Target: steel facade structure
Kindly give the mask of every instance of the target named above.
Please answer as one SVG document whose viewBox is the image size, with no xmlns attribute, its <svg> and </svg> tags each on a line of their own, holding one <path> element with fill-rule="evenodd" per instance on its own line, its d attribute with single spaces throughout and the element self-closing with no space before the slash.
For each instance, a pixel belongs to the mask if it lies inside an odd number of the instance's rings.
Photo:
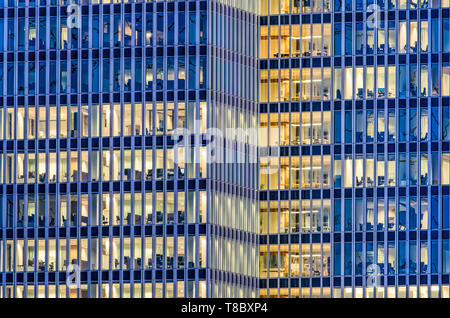
<svg viewBox="0 0 450 318">
<path fill-rule="evenodd" d="M 0 0 L 0 167 L 0 297 L 390 297 L 449 297 L 450 247 L 450 2 L 446 0 L 392 0 L 375 2 L 367 0 L 181 0 L 177 1 L 99 0 Z"/>
</svg>

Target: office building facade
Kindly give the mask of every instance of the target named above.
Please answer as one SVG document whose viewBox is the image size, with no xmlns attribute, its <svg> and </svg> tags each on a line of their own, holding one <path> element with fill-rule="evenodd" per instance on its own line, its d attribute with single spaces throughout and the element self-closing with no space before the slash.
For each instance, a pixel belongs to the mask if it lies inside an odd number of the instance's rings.
<svg viewBox="0 0 450 318">
<path fill-rule="evenodd" d="M 1 96 L 0 138 L 2 142 L 0 207 L 1 243 L 1 297 L 168 297 L 257 296 L 258 277 L 257 250 L 258 241 L 257 170 L 256 160 L 234 165 L 216 159 L 208 165 L 208 141 L 217 140 L 205 133 L 212 127 L 257 127 L 257 43 L 248 40 L 257 37 L 257 13 L 253 3 L 239 4 L 216 1 L 110 1 L 0 0 Z M 232 134 L 219 140 L 229 149 L 226 157 L 233 157 L 231 149 L 241 139 Z M 223 36 L 222 31 L 247 33 L 247 42 Z M 253 91 L 244 90 L 243 83 L 252 83 Z M 212 71 L 230 75 L 213 78 Z M 250 146 L 246 137 L 240 144 Z"/>
<path fill-rule="evenodd" d="M 0 136 L 2 151 L 0 157 L 0 297 L 77 297 L 82 298 L 157 297 L 449 297 L 450 93 L 450 3 L 446 0 L 393 0 L 383 1 L 275 0 L 139 1 L 127 0 L 0 0 Z"/>
<path fill-rule="evenodd" d="M 424 297 L 449 297 L 449 109 L 449 87 L 448 66 L 449 52 L 448 1 L 338 1 L 287 1 L 270 0 L 261 2 L 260 15 L 260 155 L 260 210 L 261 226 L 260 249 L 260 297 Z"/>
</svg>

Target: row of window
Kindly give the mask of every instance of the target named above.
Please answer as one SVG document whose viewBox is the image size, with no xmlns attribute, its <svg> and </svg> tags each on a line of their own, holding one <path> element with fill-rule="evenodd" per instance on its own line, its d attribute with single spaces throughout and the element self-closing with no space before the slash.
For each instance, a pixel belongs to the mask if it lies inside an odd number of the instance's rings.
<svg viewBox="0 0 450 318">
<path fill-rule="evenodd" d="M 260 26 L 260 58 L 312 57 L 329 56 L 334 53 L 334 56 L 343 55 L 382 54 L 407 53 L 446 52 L 450 52 L 450 22 L 448 18 L 434 20 L 430 23 L 426 21 L 412 21 L 408 22 L 404 21 L 380 21 L 380 25 L 376 28 L 364 28 L 365 23 L 359 22 L 354 24 L 350 22 L 342 23 L 334 22 L 334 52 L 331 51 L 332 27 L 330 23 L 314 24 Z M 442 37 L 441 48 L 439 41 Z M 442 31 L 442 36 L 438 35 Z"/>
<path fill-rule="evenodd" d="M 449 39 L 450 23 L 448 18 L 439 19 L 432 19 L 430 24 L 428 21 L 409 21 L 411 22 L 401 21 L 398 22 L 392 21 L 387 22 L 381 21 L 379 27 L 365 30 L 365 41 L 364 38 L 364 25 L 361 21 L 354 25 L 350 22 L 334 24 L 334 55 L 371 54 L 378 53 L 376 54 L 412 53 L 439 52 L 439 51 L 450 52 L 450 43 Z M 442 37 L 439 34 L 442 29 Z M 440 43 L 440 37 L 442 47 L 439 47 Z M 439 24 L 442 20 L 442 26 Z"/>
<path fill-rule="evenodd" d="M 260 70 L 260 102 L 279 102 L 292 101 L 355 99 L 357 100 L 379 98 L 413 97 L 450 96 L 450 63 L 443 63 L 441 67 L 438 63 L 424 64 L 416 64 L 393 66 L 362 66 L 339 68 L 334 69 L 332 89 L 332 69 L 327 67 L 319 68 L 303 68 Z"/>
<path fill-rule="evenodd" d="M 3 272 L 65 271 L 70 270 L 69 265 L 77 265 L 81 271 L 92 270 L 116 270 L 178 268 L 201 268 L 206 267 L 206 237 L 200 236 L 197 241 L 195 236 L 179 236 L 175 237 L 160 237 L 108 238 L 91 238 L 90 240 L 82 238 L 78 240 L 76 238 L 64 239 L 15 240 L 6 240 Z"/>
<path fill-rule="evenodd" d="M 307 24 L 299 25 L 265 26 L 261 26 L 260 31 L 260 58 L 274 58 L 297 57 L 301 56 L 305 57 L 314 56 L 329 56 L 331 53 L 331 24 L 323 23 L 325 24 L 315 24 L 311 25 Z"/>
<path fill-rule="evenodd" d="M 0 216 L 5 215 L 5 226 L 9 228 L 14 227 L 41 227 L 92 226 L 157 224 L 192 223 L 206 223 L 207 203 L 206 191 L 197 192 L 193 191 L 186 192 L 179 191 L 175 192 L 156 192 L 154 196 L 151 192 L 143 193 L 106 193 L 100 194 L 60 195 L 28 195 L 4 196 L 6 207 L 3 214 L 0 206 Z M 0 217 L 0 226 L 4 223 Z M 0 195 L 0 203 L 4 201 Z"/>
<path fill-rule="evenodd" d="M 206 56 L 193 56 L 183 57 L 157 57 L 154 66 L 153 58 L 141 59 L 143 58 L 102 59 L 84 60 L 37 62 L 28 62 L 6 63 L 6 71 L 2 70 L 4 65 L 0 62 L 0 94 L 21 95 L 68 93 L 124 91 L 152 90 L 197 89 L 206 89 L 206 67 L 207 61 Z M 7 84 L 4 91 L 2 83 Z"/>
<path fill-rule="evenodd" d="M 410 153 L 409 157 L 404 153 L 381 154 L 351 155 L 335 155 L 332 163 L 330 155 L 297 156 L 263 157 L 260 160 L 260 190 L 293 189 L 328 188 L 332 185 L 336 188 L 343 187 L 347 188 L 407 186 L 450 185 L 450 152 L 442 153 L 432 152 L 431 156 L 426 153 Z M 331 172 L 331 164 L 333 164 L 333 176 Z"/>
<path fill-rule="evenodd" d="M 408 142 L 445 141 L 450 140 L 450 109 L 446 107 L 433 107 L 429 108 L 404 108 L 396 110 L 392 108 L 374 110 L 334 111 L 334 143 L 357 143 Z M 300 112 L 260 114 L 260 129 L 259 146 L 264 147 L 296 145 L 309 145 L 330 144 L 331 130 L 331 113 L 327 111 Z"/>
<path fill-rule="evenodd" d="M 308 232 L 330 232 L 330 199 L 324 199 L 322 200 L 302 200 L 301 205 L 299 200 L 283 201 L 260 201 L 260 229 L 259 233 L 264 234 L 289 233 Z M 264 246 L 261 243 L 260 247 Z"/>
<path fill-rule="evenodd" d="M 378 242 L 375 244 L 371 242 L 366 243 L 364 248 L 364 244 L 355 242 L 354 251 L 351 243 L 334 243 L 333 262 L 334 266 L 333 275 L 353 275 L 362 275 L 364 265 L 368 266 L 372 264 L 376 264 L 380 270 L 380 273 L 392 275 L 399 274 L 406 274 L 407 268 L 409 274 L 421 274 L 442 272 L 447 273 L 450 271 L 450 240 L 443 239 L 441 245 L 437 240 L 427 241 L 410 240 L 409 242 L 403 241 L 399 241 L 397 247 L 395 242 Z M 365 264 L 363 264 L 364 254 L 363 248 L 365 249 Z M 352 252 L 356 255 L 352 261 Z M 344 262 L 342 267 L 341 260 Z"/>
<path fill-rule="evenodd" d="M 333 261 L 334 267 L 333 275 L 368 275 L 370 265 L 374 264 L 378 265 L 378 275 L 415 274 L 438 273 L 450 273 L 450 240 L 444 239 L 440 245 L 437 241 L 420 241 L 412 240 L 408 242 L 402 241 L 396 242 L 358 243 L 334 243 Z M 260 245 L 260 277 L 300 277 L 329 276 L 331 267 L 330 260 L 330 243 L 324 243 L 308 244 L 295 245 Z M 442 268 L 438 267 L 440 258 L 442 263 Z M 341 269 L 341 256 L 344 265 Z M 355 254 L 352 260 L 352 253 Z"/>
<path fill-rule="evenodd" d="M 23 8 L 27 6 L 31 7 L 44 6 L 48 5 L 53 6 L 59 5 L 64 6 L 70 5 L 72 3 L 81 5 L 96 4 L 105 4 L 138 3 L 173 2 L 179 1 L 180 2 L 188 2 L 188 0 L 0 0 L 0 7 Z M 190 0 L 193 2 L 194 0 Z"/>
<path fill-rule="evenodd" d="M 0 181 L 4 178 L 6 184 L 15 183 L 43 183 L 47 182 L 54 183 L 65 182 L 112 181 L 151 180 L 195 178 L 207 178 L 207 149 L 203 147 L 199 148 L 191 147 L 178 147 L 174 149 L 157 149 L 153 150 L 129 149 L 122 150 L 118 149 L 101 151 L 97 150 L 73 151 L 63 151 L 16 153 L 7 153 L 5 160 L 5 170 L 0 172 Z M 0 166 L 2 163 L 2 156 L 0 156 Z M 151 157 L 155 153 L 155 158 Z"/>
<path fill-rule="evenodd" d="M 333 212 L 333 228 L 330 223 L 331 204 L 329 199 L 295 200 L 288 201 L 282 200 L 260 201 L 260 234 L 324 232 L 338 231 L 382 231 L 409 230 L 445 229 L 449 229 L 449 196 L 445 195 L 440 198 L 432 195 L 430 200 L 426 197 L 417 198 L 412 196 L 408 198 L 400 197 L 396 202 L 395 198 L 380 198 L 376 199 L 368 198 L 364 200 L 360 198 L 353 199 L 335 199 Z"/>
<path fill-rule="evenodd" d="M 325 188 L 330 187 L 331 182 L 330 178 L 331 168 L 331 156 L 303 156 L 302 158 L 296 157 L 286 157 L 264 157 L 260 158 L 260 189 L 284 189 L 315 188 Z M 289 165 L 289 160 L 291 164 Z"/>
<path fill-rule="evenodd" d="M 166 103 L 159 102 L 142 104 L 138 103 L 113 104 L 70 106 L 61 105 L 57 107 L 35 106 L 8 108 L 3 112 L 0 107 L 0 139 L 3 139 L 3 127 L 5 127 L 4 139 L 28 139 L 92 137 L 126 136 L 141 135 L 154 135 L 171 134 L 177 128 L 188 129 L 192 134 L 195 130 L 202 134 L 206 132 L 207 107 L 205 102 L 200 102 L 197 106 L 195 102 L 184 103 L 180 102 L 176 104 L 168 102 Z M 2 117 L 4 112 L 4 124 Z"/>
<path fill-rule="evenodd" d="M 440 285 L 422 286 L 412 284 L 408 286 L 388 287 L 346 287 L 342 288 L 338 287 L 334 288 L 323 287 L 301 288 L 280 288 L 260 289 L 260 296 L 264 298 L 268 297 L 275 298 L 285 298 L 289 297 L 294 298 L 364 298 L 449 298 L 450 294 L 449 290 L 450 290 L 449 286 Z"/>
<path fill-rule="evenodd" d="M 400 142 L 414 142 L 439 141 L 437 140 L 448 141 L 450 138 L 450 110 L 446 107 L 432 107 L 428 108 L 420 108 L 398 109 L 396 114 L 395 109 L 389 109 L 386 111 L 382 109 L 361 111 L 363 110 L 335 112 L 334 123 L 334 139 L 335 143 L 362 143 L 364 142 L 371 143 L 375 141 L 378 143 L 399 141 Z"/>
<path fill-rule="evenodd" d="M 293 145 L 330 144 L 331 124 L 331 112 L 327 111 L 318 112 L 300 112 L 260 114 L 259 147 Z"/>
<path fill-rule="evenodd" d="M 130 14 L 103 14 L 81 15 L 79 28 L 70 27 L 72 22 L 72 17 L 45 17 L 13 18 L 0 20 L 0 34 L 4 34 L 5 28 L 7 32 L 6 43 L 2 42 L 4 37 L 0 37 L 0 51 L 4 50 L 13 51 L 57 49 L 99 48 L 118 47 L 130 47 L 174 45 L 194 45 L 207 43 L 207 11 L 193 12 L 159 12 L 155 14 L 151 12 L 144 14 L 140 13 Z"/>
<path fill-rule="evenodd" d="M 336 0 L 338 1 L 322 0 L 260 0 L 260 14 L 264 16 L 268 15 L 289 14 L 317 12 L 338 12 L 343 10 L 348 11 L 356 10 L 360 11 L 365 9 L 364 5 L 368 6 L 372 4 L 376 4 L 380 6 L 381 9 L 404 9 L 431 8 L 450 7 L 450 2 L 447 0 L 403 0 L 375 1 L 370 1 L 356 0 L 353 5 L 353 0 Z"/>
<path fill-rule="evenodd" d="M 334 143 L 360 143 L 407 142 L 421 142 L 442 140 L 446 141 L 450 140 L 450 109 L 446 107 L 433 107 L 427 108 L 391 109 L 386 110 L 382 109 L 374 110 L 334 111 Z M 259 145 L 263 147 L 295 145 L 308 145 L 329 144 L 331 131 L 331 113 L 327 111 L 305 112 L 260 114 L 260 132 Z"/>
<path fill-rule="evenodd" d="M 5 291 L 4 298 L 100 298 L 185 298 L 191 298 L 193 297 L 206 298 L 206 281 L 199 280 L 197 289 L 195 281 L 179 281 L 160 283 L 146 283 L 134 282 L 131 286 L 131 283 L 114 283 L 104 282 L 99 284 L 95 283 L 86 284 L 81 282 L 79 290 L 68 288 L 66 284 L 59 284 L 37 285 L 30 284 L 22 285 L 17 284 L 15 287 L 11 285 L 5 285 Z M 0 299 L 4 290 L 0 287 Z"/>
<path fill-rule="evenodd" d="M 395 200 L 391 198 L 389 199 L 379 198 L 375 200 L 371 198 L 367 198 L 364 205 L 361 199 L 355 199 L 354 207 L 351 199 L 338 199 L 334 201 L 334 224 L 333 231 L 339 231 L 343 230 L 348 231 L 356 230 L 360 231 L 364 230 L 371 231 L 375 229 L 380 231 L 397 229 L 402 230 L 414 230 L 418 229 L 425 230 L 430 229 L 449 228 L 449 195 L 443 195 L 442 197 L 432 196 L 430 201 L 427 197 L 418 198 L 412 195 L 408 200 L 404 197 L 400 197 L 397 205 Z M 352 206 L 355 212 L 352 216 Z"/>
</svg>

